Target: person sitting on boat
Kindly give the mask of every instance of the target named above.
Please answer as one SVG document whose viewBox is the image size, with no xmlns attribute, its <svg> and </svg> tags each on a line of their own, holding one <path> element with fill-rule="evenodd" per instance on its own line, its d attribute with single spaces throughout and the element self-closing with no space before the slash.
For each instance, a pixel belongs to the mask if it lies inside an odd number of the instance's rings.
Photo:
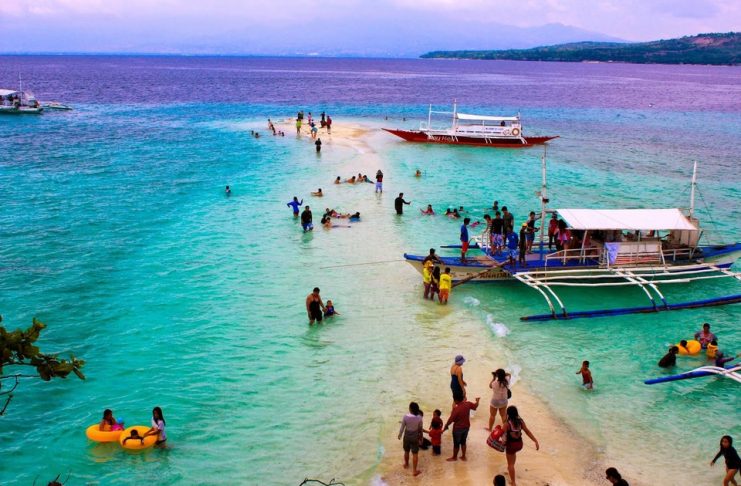
<svg viewBox="0 0 741 486">
<path fill-rule="evenodd" d="M 696 332 L 694 336 L 695 340 L 699 341 L 701 345 L 702 349 L 706 349 L 709 343 L 711 343 L 713 340 L 717 340 L 716 336 L 710 331 L 710 323 L 704 323 L 701 331 Z"/>
<path fill-rule="evenodd" d="M 659 367 L 666 368 L 672 367 L 676 365 L 676 357 L 680 349 L 676 346 L 672 346 L 664 357 L 662 357 L 658 364 Z"/>
<path fill-rule="evenodd" d="M 429 204 L 428 204 L 426 209 L 425 210 L 421 210 L 421 213 L 427 215 L 435 215 L 435 213 L 431 205 Z"/>
</svg>

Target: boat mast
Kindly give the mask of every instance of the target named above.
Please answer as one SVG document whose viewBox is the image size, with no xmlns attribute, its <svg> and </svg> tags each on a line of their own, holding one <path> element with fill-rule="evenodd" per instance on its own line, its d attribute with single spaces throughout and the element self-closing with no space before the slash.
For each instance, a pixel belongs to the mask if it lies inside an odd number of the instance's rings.
<svg viewBox="0 0 741 486">
<path fill-rule="evenodd" d="M 697 161 L 695 161 L 693 167 L 693 173 L 691 183 L 690 204 L 689 215 L 690 219 L 692 218 L 694 213 L 695 199 L 696 180 L 697 170 Z"/>
<path fill-rule="evenodd" d="M 454 99 L 453 111 L 452 128 L 454 132 L 457 130 L 457 119 L 456 121 L 457 113 L 457 101 L 458 100 Z"/>
<path fill-rule="evenodd" d="M 540 194 L 541 204 L 541 215 L 540 238 L 540 247 L 541 259 L 543 250 L 546 220 L 546 206 L 549 201 L 547 195 L 547 187 L 546 164 L 546 157 L 547 145 L 544 144 L 544 149 L 541 161 L 542 183 Z"/>
<path fill-rule="evenodd" d="M 428 121 L 427 130 L 431 130 L 431 120 L 432 106 L 430 103 L 429 108 L 428 117 Z"/>
</svg>

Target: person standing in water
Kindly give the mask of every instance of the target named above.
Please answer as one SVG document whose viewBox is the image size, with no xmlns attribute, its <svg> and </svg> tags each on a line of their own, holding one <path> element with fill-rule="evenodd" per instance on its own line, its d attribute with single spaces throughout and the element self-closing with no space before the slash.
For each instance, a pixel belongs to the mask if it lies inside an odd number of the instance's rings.
<svg viewBox="0 0 741 486">
<path fill-rule="evenodd" d="M 376 178 L 375 191 L 377 193 L 382 193 L 383 191 L 383 174 L 381 170 L 379 169 L 376 174 Z"/>
<path fill-rule="evenodd" d="M 515 467 L 517 452 L 521 450 L 523 446 L 522 431 L 534 442 L 537 450 L 539 450 L 539 444 L 537 440 L 520 417 L 517 408 L 511 405 L 507 409 L 507 420 L 504 426 L 505 450 L 508 466 L 508 470 L 512 486 L 516 486 Z"/>
<path fill-rule="evenodd" d="M 410 205 L 411 201 L 408 202 L 404 200 L 403 195 L 404 197 L 404 193 L 399 193 L 399 195 L 395 200 L 395 208 L 397 215 L 402 215 L 403 213 L 403 204 Z"/>
<path fill-rule="evenodd" d="M 593 389 L 593 380 L 591 372 L 589 368 L 590 362 L 585 360 L 582 364 L 582 366 L 579 371 L 576 372 L 576 374 L 581 374 L 583 378 L 583 387 L 589 390 Z"/>
<path fill-rule="evenodd" d="M 312 213 L 309 206 L 306 206 L 304 210 L 301 214 L 301 221 L 302 227 L 304 232 L 311 231 L 313 230 L 313 220 Z"/>
<path fill-rule="evenodd" d="M 299 215 L 299 211 L 300 207 L 303 203 L 303 199 L 299 202 L 296 196 L 294 196 L 292 201 L 288 203 L 287 202 L 287 206 L 292 208 L 294 218 L 297 218 Z"/>
<path fill-rule="evenodd" d="M 320 296 L 320 289 L 316 286 L 306 299 L 306 308 L 309 319 L 309 326 L 313 325 L 315 321 L 321 323 L 323 318 L 323 313 L 327 310 Z"/>
<path fill-rule="evenodd" d="M 225 189 L 225 194 L 228 198 L 231 194 L 231 190 L 229 185 L 227 185 Z"/>
<path fill-rule="evenodd" d="M 321 148 L 322 144 L 321 138 L 318 138 L 315 142 L 316 152 L 319 153 L 321 152 Z"/>
<path fill-rule="evenodd" d="M 145 433 L 143 437 L 154 435 L 156 435 L 157 439 L 155 443 L 155 446 L 163 447 L 167 439 L 165 428 L 166 424 L 162 411 L 160 407 L 154 407 L 152 414 L 151 424 L 151 428 Z"/>
<path fill-rule="evenodd" d="M 731 436 L 725 434 L 720 441 L 720 449 L 716 455 L 710 463 L 712 467 L 718 459 L 722 456 L 724 457 L 726 465 L 726 474 L 723 480 L 723 486 L 729 486 L 730 484 L 737 485 L 735 478 L 735 476 L 741 468 L 741 459 L 737 451 L 733 446 L 733 440 Z"/>
<path fill-rule="evenodd" d="M 466 254 L 468 250 L 469 246 L 469 237 L 468 226 L 470 223 L 470 218 L 465 218 L 463 224 L 460 229 L 461 253 L 461 262 L 466 264 Z"/>
<path fill-rule="evenodd" d="M 717 340 L 717 338 L 710 330 L 710 323 L 704 323 L 701 331 L 696 332 L 694 336 L 695 340 L 699 341 L 702 349 L 706 349 L 707 347 L 712 341 Z"/>
</svg>

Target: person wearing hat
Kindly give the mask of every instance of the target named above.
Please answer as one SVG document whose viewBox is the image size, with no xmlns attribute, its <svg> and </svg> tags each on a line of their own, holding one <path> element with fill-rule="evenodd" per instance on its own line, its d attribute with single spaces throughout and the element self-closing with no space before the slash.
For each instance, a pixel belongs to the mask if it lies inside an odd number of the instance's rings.
<svg viewBox="0 0 741 486">
<path fill-rule="evenodd" d="M 466 398 L 466 392 L 465 388 L 467 385 L 463 378 L 462 366 L 465 362 L 465 358 L 461 355 L 457 355 L 450 370 L 451 380 L 451 385 L 450 385 L 454 401 L 457 399 L 461 400 Z"/>
</svg>

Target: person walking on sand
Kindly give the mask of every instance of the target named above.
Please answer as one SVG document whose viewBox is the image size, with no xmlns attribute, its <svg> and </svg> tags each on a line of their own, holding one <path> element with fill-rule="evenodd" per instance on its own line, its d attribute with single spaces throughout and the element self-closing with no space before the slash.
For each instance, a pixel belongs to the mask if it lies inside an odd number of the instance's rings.
<svg viewBox="0 0 741 486">
<path fill-rule="evenodd" d="M 487 430 L 492 431 L 496 419 L 497 412 L 499 413 L 503 425 L 506 421 L 506 410 L 510 394 L 509 387 L 509 380 L 512 376 L 501 368 L 492 373 L 492 379 L 489 386 L 492 390 L 492 397 L 490 403 L 490 416 Z"/>
<path fill-rule="evenodd" d="M 535 443 L 536 450 L 540 450 L 538 441 L 528 428 L 525 423 L 520 417 L 517 409 L 514 405 L 507 408 L 507 420 L 504 426 L 505 450 L 508 466 L 508 470 L 512 486 L 516 486 L 515 465 L 517 452 L 521 450 L 523 446 L 522 431 Z"/>
<path fill-rule="evenodd" d="M 452 392 L 454 403 L 457 398 L 465 399 L 466 395 L 466 391 L 465 388 L 467 385 L 463 378 L 462 366 L 466 360 L 462 355 L 457 355 L 455 358 L 454 363 L 451 367 L 450 371 L 451 383 L 450 387 Z"/>
<path fill-rule="evenodd" d="M 397 215 L 402 215 L 403 213 L 403 204 L 410 205 L 411 201 L 408 202 L 404 200 L 403 195 L 404 197 L 404 193 L 399 193 L 399 195 L 395 200 L 395 208 Z"/>
<path fill-rule="evenodd" d="M 576 374 L 581 374 L 583 378 L 583 387 L 588 390 L 593 390 L 593 380 L 591 372 L 589 368 L 590 362 L 585 360 L 582 364 L 582 366 L 579 371 L 576 372 Z"/>
<path fill-rule="evenodd" d="M 453 431 L 453 455 L 446 461 L 457 461 L 459 449 L 461 452 L 461 460 L 466 462 L 466 444 L 467 438 L 470 428 L 470 411 L 477 409 L 480 402 L 480 397 L 476 397 L 475 404 L 460 396 L 455 399 L 455 405 L 444 427 L 444 431 L 448 429 L 450 424 L 454 424 Z"/>
<path fill-rule="evenodd" d="M 297 118 L 296 122 L 296 126 L 297 134 L 299 137 L 301 134 L 302 121 L 301 118 Z"/>
<path fill-rule="evenodd" d="M 409 412 L 402 417 L 398 438 L 401 440 L 403 435 L 404 465 L 405 470 L 409 467 L 409 454 L 412 453 L 412 466 L 413 476 L 418 476 L 421 472 L 418 468 L 418 455 L 420 443 L 423 433 L 423 418 L 419 406 L 416 402 L 409 403 Z"/>
<path fill-rule="evenodd" d="M 375 180 L 376 178 L 375 191 L 377 193 L 382 193 L 383 191 L 383 174 L 381 170 L 379 169 L 376 174 Z"/>
<path fill-rule="evenodd" d="M 466 263 L 466 254 L 468 250 L 469 246 L 469 237 L 468 226 L 470 223 L 470 218 L 465 218 L 463 223 L 460 229 L 461 253 L 461 263 Z"/>
<path fill-rule="evenodd" d="M 623 479 L 621 475 L 615 467 L 611 467 L 606 470 L 606 479 L 614 486 L 629 486 L 629 483 L 624 479 Z"/>
<path fill-rule="evenodd" d="M 299 215 L 299 211 L 300 207 L 303 203 L 303 199 L 299 202 L 296 196 L 294 196 L 292 201 L 288 203 L 287 202 L 287 206 L 292 208 L 294 218 L 297 218 Z"/>
<path fill-rule="evenodd" d="M 720 441 L 720 449 L 716 455 L 710 463 L 712 467 L 718 459 L 722 456 L 724 457 L 726 465 L 726 474 L 723 480 L 723 486 L 727 486 L 731 485 L 738 486 L 735 477 L 741 467 L 741 459 L 737 451 L 733 446 L 733 441 L 732 437 L 728 435 L 724 435 Z"/>
<path fill-rule="evenodd" d="M 320 296 L 320 289 L 316 286 L 306 299 L 306 308 L 309 319 L 309 326 L 313 325 L 315 321 L 321 324 L 323 317 L 323 313 L 327 310 Z"/>
<path fill-rule="evenodd" d="M 331 116 L 327 115 L 326 124 L 326 128 L 327 134 L 331 135 L 331 131 L 332 121 L 333 123 Z"/>
</svg>

